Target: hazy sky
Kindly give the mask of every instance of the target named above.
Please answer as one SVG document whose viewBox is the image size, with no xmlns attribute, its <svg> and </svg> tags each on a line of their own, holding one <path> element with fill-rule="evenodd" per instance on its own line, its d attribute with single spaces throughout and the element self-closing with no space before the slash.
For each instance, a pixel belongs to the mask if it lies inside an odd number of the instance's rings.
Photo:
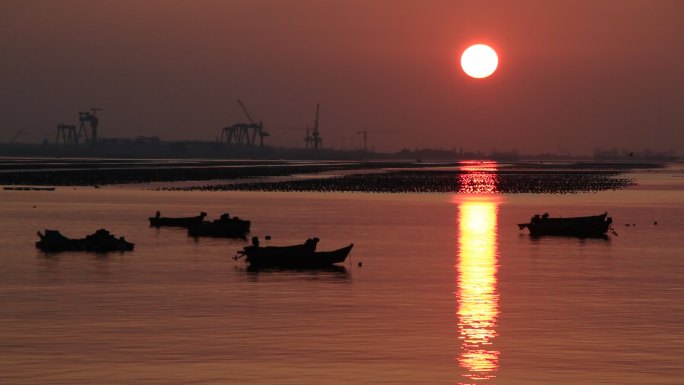
<svg viewBox="0 0 684 385">
<path fill-rule="evenodd" d="M 8 141 L 22 128 L 26 133 L 20 141 L 55 140 L 57 123 L 77 123 L 77 112 L 100 106 L 100 137 L 158 136 L 168 140 L 184 139 L 215 140 L 222 127 L 245 120 L 235 100 L 239 98 L 271 134 L 267 142 L 274 145 L 303 146 L 304 126 L 313 124 L 316 103 L 321 102 L 320 128 L 325 147 L 362 147 L 361 129 L 368 128 L 368 145 L 381 152 L 418 147 L 534 152 L 567 150 L 575 154 L 589 154 L 596 147 L 684 152 L 684 1 L 578 0 L 497 1 L 307 0 L 183 1 L 161 0 L 16 0 L 0 0 L 0 141 Z M 480 81 L 466 77 L 458 64 L 460 53 L 472 42 L 490 43 L 500 53 L 500 69 L 491 77 Z"/>
</svg>

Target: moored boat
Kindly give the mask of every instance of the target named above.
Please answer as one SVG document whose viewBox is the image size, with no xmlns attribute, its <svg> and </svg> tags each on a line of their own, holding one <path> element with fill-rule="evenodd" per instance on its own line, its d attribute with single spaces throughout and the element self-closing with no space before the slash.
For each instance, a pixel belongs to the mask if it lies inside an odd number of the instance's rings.
<svg viewBox="0 0 684 385">
<path fill-rule="evenodd" d="M 44 234 L 39 231 L 38 234 L 40 240 L 36 242 L 36 247 L 47 252 L 74 251 L 104 252 L 115 251 L 132 251 L 135 244 L 126 241 L 124 237 L 116 237 L 105 229 L 101 229 L 83 238 L 68 238 L 56 230 L 45 230 Z"/>
<path fill-rule="evenodd" d="M 221 215 L 220 218 L 213 221 L 202 221 L 188 227 L 188 234 L 194 237 L 207 236 L 216 237 L 239 238 L 244 238 L 250 230 L 251 222 L 248 220 L 243 220 L 236 216 L 231 218 L 228 213 Z"/>
<path fill-rule="evenodd" d="M 311 238 L 302 244 L 291 245 L 287 246 L 260 246 L 258 240 L 255 236 L 252 240 L 252 245 L 244 247 L 235 258 L 236 260 L 244 256 L 250 267 L 277 267 L 300 268 L 307 268 L 328 267 L 338 263 L 344 262 L 352 249 L 353 244 L 331 251 L 316 251 L 317 244 L 320 240 L 317 238 Z"/>
<path fill-rule="evenodd" d="M 205 212 L 201 212 L 200 215 L 191 217 L 161 217 L 160 213 L 161 212 L 157 211 L 155 217 L 149 217 L 150 226 L 157 227 L 167 226 L 172 227 L 189 227 L 198 224 L 202 223 L 207 214 Z"/>
<path fill-rule="evenodd" d="M 605 237 L 608 230 L 612 222 L 612 218 L 607 216 L 607 212 L 602 214 L 593 216 L 573 217 L 564 218 L 560 217 L 551 218 L 548 213 L 541 215 L 537 214 L 532 217 L 529 223 L 518 224 L 520 230 L 527 228 L 531 236 L 555 235 L 583 237 Z"/>
</svg>

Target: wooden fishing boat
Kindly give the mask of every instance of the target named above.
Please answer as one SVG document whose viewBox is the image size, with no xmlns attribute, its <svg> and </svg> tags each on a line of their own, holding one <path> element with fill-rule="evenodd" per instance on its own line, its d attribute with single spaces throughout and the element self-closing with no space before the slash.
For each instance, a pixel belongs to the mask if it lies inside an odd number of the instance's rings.
<svg viewBox="0 0 684 385">
<path fill-rule="evenodd" d="M 560 217 L 551 218 L 548 213 L 541 215 L 537 214 L 532 217 L 529 223 L 518 224 L 520 230 L 527 228 L 531 236 L 557 235 L 564 236 L 589 237 L 605 237 L 608 230 L 612 222 L 612 218 L 607 216 L 607 212 L 602 214 L 593 216 L 573 217 L 564 218 Z"/>
<path fill-rule="evenodd" d="M 195 237 L 208 236 L 213 237 L 244 238 L 250 230 L 251 222 L 248 220 L 243 220 L 238 217 L 230 217 L 229 214 L 223 214 L 220 218 L 213 221 L 204 221 L 192 225 L 188 227 L 188 235 Z"/>
<path fill-rule="evenodd" d="M 347 246 L 336 250 L 328 251 L 316 251 L 316 247 L 319 239 L 315 238 L 308 239 L 305 243 L 301 244 L 286 246 L 259 246 L 258 240 L 255 236 L 252 241 L 252 245 L 244 247 L 235 258 L 236 260 L 244 256 L 250 267 L 276 267 L 299 268 L 311 268 L 328 267 L 338 263 L 344 262 L 353 247 L 353 243 Z"/>
<path fill-rule="evenodd" d="M 170 227 L 189 227 L 198 224 L 202 223 L 207 214 L 205 212 L 201 212 L 200 215 L 191 217 L 161 217 L 158 210 L 155 217 L 149 217 L 150 226 L 157 227 L 167 226 Z"/>
<path fill-rule="evenodd" d="M 105 229 L 101 229 L 83 238 L 69 238 L 63 235 L 58 230 L 45 230 L 44 234 L 39 231 L 38 234 L 40 240 L 36 242 L 36 247 L 47 252 L 74 251 L 102 252 L 117 251 L 133 251 L 134 244 L 126 241 L 124 237 L 117 238 Z"/>
</svg>

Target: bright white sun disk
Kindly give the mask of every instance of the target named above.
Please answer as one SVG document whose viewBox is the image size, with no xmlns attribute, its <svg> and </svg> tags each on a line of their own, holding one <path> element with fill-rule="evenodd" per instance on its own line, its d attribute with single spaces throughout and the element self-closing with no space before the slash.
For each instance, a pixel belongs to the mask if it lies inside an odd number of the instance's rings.
<svg viewBox="0 0 684 385">
<path fill-rule="evenodd" d="M 494 73 L 498 66 L 498 57 L 495 51 L 489 46 L 482 44 L 475 44 L 466 49 L 461 56 L 461 67 L 466 74 L 474 78 L 486 78 Z"/>
</svg>

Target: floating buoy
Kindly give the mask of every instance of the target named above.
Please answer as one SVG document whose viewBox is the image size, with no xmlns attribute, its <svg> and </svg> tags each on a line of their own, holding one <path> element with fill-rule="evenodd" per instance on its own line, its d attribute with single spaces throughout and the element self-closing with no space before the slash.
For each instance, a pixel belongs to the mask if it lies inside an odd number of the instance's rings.
<svg viewBox="0 0 684 385">
<path fill-rule="evenodd" d="M 265 238 L 267 240 L 271 240 L 271 236 L 270 235 L 266 235 Z"/>
<path fill-rule="evenodd" d="M 358 267 L 362 267 L 363 263 L 362 265 L 362 262 L 358 262 Z"/>
</svg>

